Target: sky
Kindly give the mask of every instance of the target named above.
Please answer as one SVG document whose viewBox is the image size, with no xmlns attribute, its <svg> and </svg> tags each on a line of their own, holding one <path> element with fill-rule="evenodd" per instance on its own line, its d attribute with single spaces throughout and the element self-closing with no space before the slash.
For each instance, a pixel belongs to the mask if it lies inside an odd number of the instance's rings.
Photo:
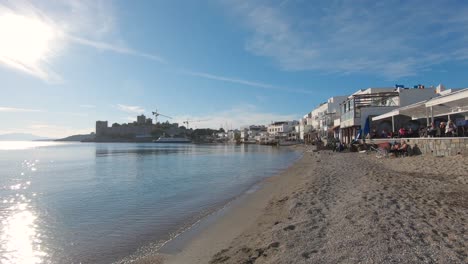
<svg viewBox="0 0 468 264">
<path fill-rule="evenodd" d="M 26 133 L 55 138 L 94 131 L 95 120 L 108 120 L 110 124 L 135 121 L 138 114 L 150 115 L 154 110 L 171 117 L 168 121 L 203 120 L 189 124 L 193 128 L 235 128 L 251 124 L 267 124 L 273 121 L 298 119 L 331 96 L 347 95 L 366 87 L 392 87 L 396 84 L 436 86 L 441 83 L 450 88 L 468 87 L 468 4 L 464 1 L 310 1 L 304 0 L 260 1 L 248 0 L 166 1 L 56 0 L 46 1 L 0 0 L 0 133 Z"/>
</svg>

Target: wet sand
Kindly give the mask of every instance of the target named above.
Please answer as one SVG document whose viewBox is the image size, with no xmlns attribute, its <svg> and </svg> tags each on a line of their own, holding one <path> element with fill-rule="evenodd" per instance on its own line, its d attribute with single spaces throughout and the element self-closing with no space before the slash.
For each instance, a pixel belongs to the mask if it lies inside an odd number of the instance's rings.
<svg viewBox="0 0 468 264">
<path fill-rule="evenodd" d="M 459 156 L 442 158 L 417 156 L 413 157 L 378 159 L 372 154 L 346 153 L 320 152 L 306 152 L 303 158 L 281 174 L 267 179 L 259 190 L 231 209 L 194 239 L 179 254 L 154 256 L 140 263 L 334 263 L 468 263 L 468 158 Z"/>
</svg>

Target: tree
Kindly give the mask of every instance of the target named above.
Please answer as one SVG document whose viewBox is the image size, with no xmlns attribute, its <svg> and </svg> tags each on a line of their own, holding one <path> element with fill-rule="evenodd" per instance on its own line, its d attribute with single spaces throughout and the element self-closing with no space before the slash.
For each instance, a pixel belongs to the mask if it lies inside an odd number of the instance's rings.
<svg viewBox="0 0 468 264">
<path fill-rule="evenodd" d="M 222 128 L 221 127 L 218 131 L 221 133 L 225 133 L 225 130 Z"/>
<path fill-rule="evenodd" d="M 240 133 L 235 133 L 234 138 L 236 142 L 236 143 L 240 143 L 241 139 L 241 137 Z"/>
</svg>

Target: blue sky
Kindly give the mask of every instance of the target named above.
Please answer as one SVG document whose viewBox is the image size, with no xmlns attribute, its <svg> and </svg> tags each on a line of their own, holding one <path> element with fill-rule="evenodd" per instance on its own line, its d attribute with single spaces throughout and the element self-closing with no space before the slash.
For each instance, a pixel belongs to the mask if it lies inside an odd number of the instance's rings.
<svg viewBox="0 0 468 264">
<path fill-rule="evenodd" d="M 249 124 L 264 124 L 274 120 L 299 118 L 332 95 L 345 95 L 365 87 L 386 87 L 402 84 L 410 86 L 421 83 L 429 86 L 441 83 L 450 88 L 467 87 L 468 45 L 468 5 L 463 1 L 306 1 L 299 0 L 267 1 L 28 1 L 5 1 L 0 1 L 0 118 L 0 133 L 27 132 L 43 136 L 56 137 L 93 131 L 95 120 L 107 120 L 112 123 L 133 121 L 138 113 L 150 114 L 154 108 L 180 122 L 186 118 L 206 120 L 192 125 L 198 127 L 237 127 Z"/>
</svg>

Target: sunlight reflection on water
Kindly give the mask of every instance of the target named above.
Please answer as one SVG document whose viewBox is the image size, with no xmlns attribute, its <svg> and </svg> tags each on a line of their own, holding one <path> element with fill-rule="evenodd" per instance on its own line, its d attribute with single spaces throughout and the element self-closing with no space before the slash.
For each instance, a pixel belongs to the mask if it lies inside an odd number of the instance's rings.
<svg viewBox="0 0 468 264">
<path fill-rule="evenodd" d="M 8 196 L 3 199 L 0 205 L 0 220 L 1 224 L 0 235 L 0 253 L 1 251 L 0 263 L 5 264 L 16 263 L 35 264 L 42 263 L 47 256 L 47 254 L 41 247 L 42 242 L 40 233 L 38 230 L 37 217 L 33 207 L 31 205 L 31 200 L 26 196 L 31 193 L 27 190 L 31 185 L 31 180 L 25 179 L 18 179 L 20 182 L 5 186 L 1 189 L 9 191 Z M 40 160 L 26 160 L 21 164 L 23 169 L 29 169 L 33 172 L 37 170 L 37 166 Z M 21 176 L 25 175 L 22 171 Z"/>
<path fill-rule="evenodd" d="M 63 142 L 42 141 L 0 141 L 0 150 L 21 150 L 34 148 L 41 147 L 45 147 L 52 146 L 68 144 Z"/>
<path fill-rule="evenodd" d="M 27 203 L 18 203 L 11 206 L 7 209 L 8 213 L 5 219 L 2 220 L 1 244 L 1 248 L 4 253 L 2 257 L 2 263 L 22 263 L 29 264 L 42 263 L 43 259 L 47 254 L 41 250 L 40 244 L 41 244 L 40 234 L 36 230 L 37 225 L 35 223 L 37 217 L 36 216 Z"/>
</svg>

